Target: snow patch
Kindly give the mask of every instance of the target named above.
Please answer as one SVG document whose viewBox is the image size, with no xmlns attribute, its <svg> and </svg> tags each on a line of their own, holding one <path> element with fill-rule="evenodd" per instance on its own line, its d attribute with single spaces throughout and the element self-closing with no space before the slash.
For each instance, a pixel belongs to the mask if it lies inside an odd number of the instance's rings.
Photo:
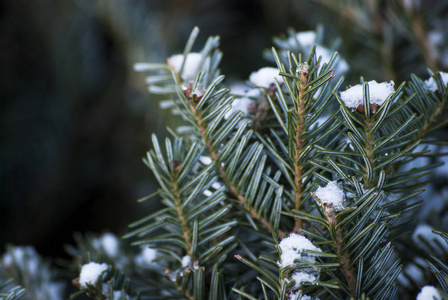
<svg viewBox="0 0 448 300">
<path fill-rule="evenodd" d="M 280 258 L 281 262 L 280 264 L 283 268 L 294 264 L 294 259 L 303 259 L 315 264 L 316 258 L 312 254 L 306 253 L 302 253 L 303 250 L 308 250 L 317 251 L 321 252 L 321 249 L 313 245 L 312 242 L 305 237 L 301 235 L 292 233 L 289 237 L 285 238 L 280 242 L 279 246 L 281 249 L 282 253 Z"/>
<path fill-rule="evenodd" d="M 191 80 L 195 80 L 196 76 L 197 76 L 202 58 L 202 53 L 189 53 L 187 56 L 181 77 L 185 81 Z M 176 73 L 179 73 L 183 63 L 184 59 L 184 54 L 178 54 L 172 56 L 168 58 L 168 65 L 173 68 Z"/>
<path fill-rule="evenodd" d="M 226 113 L 225 118 L 226 119 L 230 118 L 231 115 L 235 112 L 239 111 L 243 112 L 243 116 L 253 115 L 254 111 L 251 107 L 251 106 L 256 107 L 256 101 L 253 100 L 247 97 L 242 97 L 244 98 L 238 98 L 233 101 L 231 105 L 232 105 L 231 109 Z"/>
<path fill-rule="evenodd" d="M 302 284 L 306 282 L 314 284 L 317 279 L 315 275 L 304 272 L 295 272 L 292 276 L 292 278 L 295 282 L 295 288 L 299 288 L 303 285 Z"/>
<path fill-rule="evenodd" d="M 119 242 L 117 238 L 114 234 L 110 233 L 106 233 L 102 235 L 100 239 L 100 243 L 102 248 L 109 257 L 115 257 L 118 255 L 119 249 Z"/>
<path fill-rule="evenodd" d="M 336 212 L 337 211 L 341 211 L 345 209 L 346 207 L 344 203 L 345 201 L 345 195 L 343 191 L 339 187 L 337 183 L 337 181 L 331 181 L 324 187 L 318 187 L 316 191 L 315 190 L 315 194 L 323 203 L 328 204 L 332 204 Z"/>
<path fill-rule="evenodd" d="M 153 263 L 154 260 L 156 259 L 157 251 L 148 247 L 146 247 L 142 249 L 141 253 L 136 256 L 135 259 L 135 263 L 139 265 L 147 265 Z"/>
<path fill-rule="evenodd" d="M 393 93 L 395 92 L 394 87 L 394 82 L 390 81 L 389 83 L 385 82 L 379 83 L 374 80 L 368 82 L 369 92 L 370 104 L 375 104 L 381 106 L 386 99 Z M 340 96 L 346 107 L 356 109 L 359 105 L 363 105 L 363 84 L 358 84 L 340 93 Z"/>
<path fill-rule="evenodd" d="M 185 267 L 190 267 L 191 263 L 191 257 L 189 255 L 185 255 L 182 259 L 182 263 L 181 261 L 182 267 L 187 268 Z"/>
<path fill-rule="evenodd" d="M 417 296 L 416 300 L 442 300 L 442 298 L 440 294 L 437 289 L 433 286 L 424 286 L 421 291 Z"/>
<path fill-rule="evenodd" d="M 114 291 L 113 294 L 113 300 L 116 300 L 129 299 L 129 294 L 128 296 L 125 292 L 121 291 Z"/>
<path fill-rule="evenodd" d="M 290 44 L 291 43 L 295 41 L 295 39 L 304 47 L 312 47 L 315 43 L 316 45 L 316 33 L 313 31 L 304 31 L 296 34 L 295 37 L 291 37 L 289 40 Z"/>
<path fill-rule="evenodd" d="M 81 269 L 79 282 L 82 288 L 87 288 L 87 284 L 95 284 L 99 277 L 103 272 L 107 270 L 108 267 L 106 263 L 99 264 L 94 262 L 90 262 L 90 263 L 83 265 Z"/>
<path fill-rule="evenodd" d="M 272 85 L 270 84 L 275 84 L 275 80 L 276 78 L 279 83 L 279 84 L 283 83 L 283 79 L 281 75 L 279 75 L 279 69 L 270 67 L 266 67 L 250 74 L 249 81 L 252 82 L 255 86 L 259 87 L 268 88 Z"/>
<path fill-rule="evenodd" d="M 313 298 L 311 296 L 305 295 L 304 295 L 299 298 L 299 294 L 301 293 L 298 292 L 290 294 L 289 299 L 292 300 L 319 300 L 321 299 L 317 297 Z"/>
<path fill-rule="evenodd" d="M 438 89 L 438 88 L 434 79 L 432 78 L 434 77 L 431 77 L 425 81 L 425 83 L 427 87 L 427 89 L 433 92 L 437 91 Z M 440 75 L 444 86 L 447 86 L 448 80 L 448 73 L 444 72 L 439 72 Z"/>
<path fill-rule="evenodd" d="M 288 43 L 294 45 L 298 42 L 305 52 L 310 52 L 313 46 L 316 45 L 315 51 L 317 58 L 322 57 L 320 65 L 321 67 L 325 63 L 329 62 L 334 52 L 327 48 L 317 43 L 317 34 L 313 31 L 298 32 L 295 36 L 289 38 Z M 335 61 L 334 65 L 336 70 L 341 74 L 347 72 L 349 69 L 347 62 L 339 56 L 338 56 Z"/>
<path fill-rule="evenodd" d="M 299 298 L 300 293 L 298 292 L 294 293 L 292 293 L 289 295 L 289 299 L 292 300 L 320 300 L 320 298 L 316 297 L 313 298 L 313 297 L 307 295 L 303 295 Z"/>
</svg>

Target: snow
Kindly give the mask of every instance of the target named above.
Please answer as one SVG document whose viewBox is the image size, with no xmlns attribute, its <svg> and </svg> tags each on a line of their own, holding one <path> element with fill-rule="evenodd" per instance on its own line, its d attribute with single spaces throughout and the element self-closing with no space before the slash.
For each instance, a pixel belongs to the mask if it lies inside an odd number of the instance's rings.
<svg viewBox="0 0 448 300">
<path fill-rule="evenodd" d="M 295 282 L 295 288 L 299 288 L 303 285 L 301 284 L 307 282 L 310 283 L 316 283 L 314 282 L 318 279 L 315 275 L 304 272 L 295 272 L 294 274 L 293 272 L 292 278 Z"/>
<path fill-rule="evenodd" d="M 12 250 L 4 255 L 1 262 L 2 262 L 3 266 L 7 268 L 11 268 L 14 264 L 21 269 L 26 270 L 32 274 L 30 275 L 34 275 L 38 272 L 39 259 L 38 255 L 34 248 L 30 246 L 22 247 L 18 246 L 12 248 Z"/>
<path fill-rule="evenodd" d="M 191 257 L 189 255 L 185 255 L 182 259 L 182 264 L 181 262 L 183 268 L 189 267 L 191 264 Z"/>
<path fill-rule="evenodd" d="M 337 183 L 337 181 L 331 181 L 324 187 L 318 187 L 316 191 L 315 190 L 315 195 L 325 204 L 332 204 L 336 212 L 337 211 L 341 211 L 345 209 L 346 207 L 344 203 L 345 201 L 345 196 L 344 191 L 340 189 Z"/>
<path fill-rule="evenodd" d="M 329 62 L 334 52 L 322 46 L 318 45 L 316 45 L 316 50 L 315 48 L 317 58 L 322 57 L 320 64 L 321 67 L 324 63 L 325 63 Z M 338 73 L 346 73 L 349 69 L 349 67 L 346 61 L 338 56 L 338 58 L 337 56 L 334 64 L 333 64 Z"/>
<path fill-rule="evenodd" d="M 305 295 L 301 296 L 300 299 L 299 298 L 299 292 L 295 292 L 297 293 L 291 293 L 289 296 L 289 300 L 320 300 L 318 297 L 312 298 L 311 296 Z"/>
<path fill-rule="evenodd" d="M 5 253 L 3 257 L 1 263 L 2 261 L 2 265 L 1 266 L 5 268 L 9 268 L 12 267 L 13 263 L 13 256 L 9 253 Z"/>
<path fill-rule="evenodd" d="M 370 100 L 370 104 L 382 105 L 385 100 L 393 93 L 395 92 L 394 87 L 394 82 L 390 81 L 389 83 L 385 82 L 379 83 L 373 80 L 368 82 Z M 356 109 L 359 105 L 363 105 L 363 84 L 358 84 L 340 93 L 340 96 L 346 107 Z"/>
<path fill-rule="evenodd" d="M 251 105 L 256 105 L 256 101 L 253 100 L 247 97 L 242 97 L 244 98 L 238 98 L 233 101 L 231 109 L 226 113 L 225 118 L 226 119 L 228 119 L 234 112 L 238 111 L 242 111 L 244 116 L 246 116 L 250 114 L 253 114 L 253 112 L 250 108 Z"/>
<path fill-rule="evenodd" d="M 100 240 L 101 246 L 102 248 L 109 257 L 115 257 L 118 255 L 119 249 L 119 242 L 117 238 L 114 234 L 110 233 L 106 233 L 101 236 Z"/>
<path fill-rule="evenodd" d="M 113 299 L 110 300 L 116 300 L 129 299 L 129 296 L 127 294 L 122 291 L 114 291 L 113 294 Z"/>
<path fill-rule="evenodd" d="M 82 288 L 87 288 L 87 284 L 95 284 L 99 277 L 103 272 L 107 270 L 108 267 L 106 263 L 99 264 L 94 262 L 90 262 L 90 263 L 83 265 L 81 269 L 79 282 Z"/>
<path fill-rule="evenodd" d="M 285 238 L 280 242 L 279 246 L 281 249 L 282 253 L 280 258 L 282 267 L 286 267 L 294 264 L 294 259 L 303 259 L 308 261 L 315 264 L 316 258 L 311 254 L 306 253 L 302 254 L 302 250 L 306 250 L 321 251 L 321 249 L 313 245 L 312 242 L 305 237 L 301 235 L 292 233 L 289 237 Z"/>
<path fill-rule="evenodd" d="M 258 88 L 252 88 L 248 85 L 239 83 L 231 85 L 231 93 L 237 98 L 232 102 L 232 106 L 230 110 L 225 114 L 225 119 L 228 119 L 234 112 L 239 111 L 243 111 L 243 116 L 254 115 L 257 105 L 257 100 L 255 99 L 260 99 L 262 95 L 262 89 Z M 240 121 L 238 128 L 243 122 L 245 121 Z M 274 79 L 275 75 L 272 76 L 272 82 Z M 278 70 L 276 69 L 276 74 L 278 74 Z M 268 88 L 270 84 L 269 82 L 268 87 Z"/>
<path fill-rule="evenodd" d="M 258 88 L 254 88 L 250 85 L 246 83 L 241 82 L 237 82 L 235 83 L 231 83 L 230 87 L 231 93 L 231 94 L 236 96 L 237 97 L 241 97 L 260 98 L 262 95 L 262 90 Z"/>
<path fill-rule="evenodd" d="M 428 89 L 429 90 L 433 92 L 434 92 L 439 89 L 438 88 L 435 81 L 434 81 L 433 77 L 431 77 L 425 81 L 425 83 Z M 448 73 L 443 72 L 439 72 L 440 75 L 443 83 L 446 86 L 448 82 Z"/>
<path fill-rule="evenodd" d="M 187 56 L 183 71 L 181 77 L 184 81 L 195 80 L 196 76 L 197 76 L 202 58 L 202 53 L 189 53 Z M 184 59 L 184 54 L 178 54 L 172 56 L 168 58 L 168 65 L 173 68 L 176 73 L 179 73 Z"/>
<path fill-rule="evenodd" d="M 424 286 L 421 291 L 417 296 L 416 300 L 442 300 L 442 298 L 440 294 L 434 286 Z"/>
<path fill-rule="evenodd" d="M 333 51 L 321 45 L 317 44 L 317 34 L 313 31 L 306 31 L 297 33 L 294 37 L 290 37 L 288 41 L 289 43 L 295 45 L 297 40 L 305 52 L 310 52 L 312 47 L 316 44 L 316 50 L 315 48 L 317 58 L 322 57 L 320 65 L 321 67 L 324 63 L 328 63 L 331 58 Z M 338 56 L 335 61 L 334 65 L 336 70 L 341 74 L 347 72 L 349 69 L 347 62 L 339 56 Z M 305 54 L 308 55 L 308 53 Z"/>
<path fill-rule="evenodd" d="M 295 37 L 291 37 L 289 40 L 290 43 L 295 41 L 295 39 L 304 47 L 312 47 L 315 43 L 316 45 L 316 33 L 313 31 L 305 31 L 297 33 Z"/>
<path fill-rule="evenodd" d="M 146 265 L 150 264 L 156 259 L 157 251 L 148 247 L 146 247 L 142 249 L 141 253 L 137 255 L 135 259 L 135 263 L 139 265 Z"/>
<path fill-rule="evenodd" d="M 124 291 L 118 290 L 114 290 L 112 294 L 112 297 L 109 296 L 109 288 L 108 284 L 103 284 L 102 288 L 101 293 L 103 296 L 106 296 L 106 300 L 115 300 L 130 299 L 130 296 L 125 293 Z"/>
<path fill-rule="evenodd" d="M 205 165 L 210 165 L 212 163 L 212 159 L 210 157 L 206 156 L 200 156 L 199 160 Z"/>
<path fill-rule="evenodd" d="M 281 75 L 279 75 L 279 70 L 276 68 L 268 67 L 264 67 L 266 68 L 262 68 L 255 72 L 251 73 L 249 80 L 251 82 L 256 86 L 258 87 L 269 88 L 271 84 L 275 84 L 275 80 L 276 78 L 279 83 L 279 84 L 283 83 L 283 79 Z"/>
<path fill-rule="evenodd" d="M 426 224 L 419 224 L 413 233 L 412 238 L 415 244 L 420 248 L 427 251 L 433 248 L 440 254 L 444 253 L 443 249 L 447 250 L 448 250 L 448 246 L 444 239 L 438 234 L 432 232 L 434 228 Z M 419 236 L 431 246 L 431 248 L 427 250 L 427 246 L 420 240 Z"/>
</svg>

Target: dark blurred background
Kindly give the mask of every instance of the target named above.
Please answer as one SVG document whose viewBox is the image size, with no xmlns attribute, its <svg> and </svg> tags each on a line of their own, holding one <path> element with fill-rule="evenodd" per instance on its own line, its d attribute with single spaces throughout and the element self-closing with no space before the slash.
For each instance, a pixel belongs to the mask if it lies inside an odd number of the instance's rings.
<svg viewBox="0 0 448 300">
<path fill-rule="evenodd" d="M 136 200 L 155 191 L 155 183 L 141 160 L 150 145 L 150 134 L 154 132 L 161 137 L 166 134 L 165 126 L 172 122 L 171 117 L 160 110 L 155 100 L 146 91 L 143 75 L 132 70 L 133 63 L 140 61 L 164 62 L 167 56 L 181 52 L 190 32 L 196 24 L 201 32 L 196 44 L 198 50 L 209 35 L 220 35 L 223 53 L 222 72 L 231 78 L 245 80 L 251 72 L 268 64 L 262 57 L 262 51 L 272 46 L 271 37 L 285 32 L 289 26 L 298 31 L 314 30 L 319 23 L 326 23 L 325 36 L 329 42 L 341 32 L 346 32 L 340 50 L 352 67 L 347 84 L 358 80 L 360 74 L 379 81 L 384 78 L 380 64 L 368 63 L 376 60 L 375 51 L 370 51 L 363 35 L 352 35 L 351 31 L 358 30 L 343 16 L 310 1 L 224 0 L 66 0 L 0 0 L 0 79 L 0 246 L 10 243 L 18 245 L 34 245 L 42 256 L 64 256 L 62 244 L 72 242 L 72 232 L 102 232 L 106 230 L 119 234 L 124 233 L 128 223 L 147 214 L 155 204 L 150 202 L 139 205 Z M 412 71 L 424 76 L 424 57 L 418 54 L 411 58 L 417 66 Z M 412 43 L 399 40 L 395 46 L 401 49 Z M 394 78 L 399 81 L 406 80 L 398 71 Z M 361 59 L 365 64 L 353 63 Z"/>
</svg>

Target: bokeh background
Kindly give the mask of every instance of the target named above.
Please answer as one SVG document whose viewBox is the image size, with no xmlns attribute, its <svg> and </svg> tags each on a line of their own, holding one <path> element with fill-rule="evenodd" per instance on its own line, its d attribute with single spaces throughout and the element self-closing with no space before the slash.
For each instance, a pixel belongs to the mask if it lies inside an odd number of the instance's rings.
<svg viewBox="0 0 448 300">
<path fill-rule="evenodd" d="M 425 68 L 429 63 L 434 70 L 447 68 L 436 52 L 447 46 L 446 39 L 439 43 L 426 44 L 405 35 L 406 28 L 402 29 L 383 10 L 371 16 L 379 25 L 367 19 L 360 21 L 354 12 L 332 8 L 328 1 L 199 0 L 0 0 L 0 247 L 10 243 L 17 245 L 34 245 L 42 256 L 64 257 L 63 243 L 73 243 L 72 232 L 103 232 L 126 233 L 126 225 L 156 208 L 157 204 L 150 202 L 139 204 L 136 200 L 155 191 L 155 182 L 141 160 L 151 145 L 150 134 L 155 132 L 160 137 L 167 134 L 165 126 L 176 121 L 158 107 L 156 99 L 147 93 L 143 75 L 133 71 L 132 64 L 141 61 L 164 62 L 167 56 L 181 52 L 191 30 L 196 24 L 201 30 L 197 43 L 198 49 L 209 35 L 220 35 L 223 54 L 222 71 L 232 80 L 245 80 L 251 72 L 268 64 L 261 53 L 272 46 L 272 37 L 286 32 L 289 27 L 299 31 L 314 30 L 318 24 L 324 25 L 326 44 L 331 45 L 339 35 L 339 51 L 352 67 L 345 84 L 356 84 L 362 74 L 369 80 L 394 79 L 397 83 L 408 79 L 411 71 L 426 78 Z M 428 32 L 446 25 L 447 10 L 445 6 L 419 24 Z M 426 1 L 420 15 L 428 13 L 438 1 Z M 356 22 L 366 22 L 366 28 L 355 26 Z M 394 1 L 400 13 L 402 1 Z M 429 57 L 425 46 L 434 47 Z"/>
</svg>

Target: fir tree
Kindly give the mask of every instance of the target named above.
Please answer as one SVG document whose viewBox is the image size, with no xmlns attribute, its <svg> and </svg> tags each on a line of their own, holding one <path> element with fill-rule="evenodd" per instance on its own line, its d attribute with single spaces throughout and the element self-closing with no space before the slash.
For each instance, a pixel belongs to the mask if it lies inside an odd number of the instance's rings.
<svg viewBox="0 0 448 300">
<path fill-rule="evenodd" d="M 320 43 L 322 31 L 301 33 L 290 31 L 287 37 L 275 39 L 275 46 L 268 56 L 273 65 L 253 73 L 245 90 L 227 87 L 219 68 L 222 56 L 218 37 L 210 37 L 200 52 L 191 52 L 199 31 L 195 27 L 182 53 L 168 58 L 167 63 L 138 63 L 134 69 L 147 73 L 150 92 L 165 96 L 162 105 L 183 118 L 185 126 L 168 130 L 171 136 L 161 143 L 159 138 L 152 136 L 153 149 L 148 152 L 144 160 L 159 184 L 159 190 L 141 201 L 157 197 L 164 207 L 131 224 L 129 232 L 121 242 L 110 236 L 78 238 L 78 245 L 67 250 L 78 259 L 80 276 L 74 283 L 81 289 L 73 298 L 83 293 L 94 299 L 402 299 L 421 290 L 419 286 L 407 287 L 398 280 L 403 268 L 402 236 L 410 234 L 405 230 L 419 208 L 419 195 L 427 183 L 425 178 L 438 163 L 411 169 L 407 168 L 413 161 L 428 154 L 430 145 L 438 142 L 428 138 L 429 133 L 447 124 L 443 117 L 448 99 L 447 74 L 428 71 L 428 81 L 410 74 L 411 81 L 402 83 L 367 81 L 361 78 L 359 84 L 345 87 L 341 71 L 348 69 L 345 61 Z M 448 242 L 447 234 L 437 231 L 435 237 L 417 235 L 416 239 L 431 250 L 426 265 L 437 281 L 436 289 L 428 287 L 421 295 L 448 296 L 448 247 L 442 241 Z M 0 296 L 6 299 L 17 299 L 24 292 L 14 288 Z M 132 240 L 133 250 L 120 246 Z M 139 254 L 134 250 L 143 246 Z"/>
</svg>

